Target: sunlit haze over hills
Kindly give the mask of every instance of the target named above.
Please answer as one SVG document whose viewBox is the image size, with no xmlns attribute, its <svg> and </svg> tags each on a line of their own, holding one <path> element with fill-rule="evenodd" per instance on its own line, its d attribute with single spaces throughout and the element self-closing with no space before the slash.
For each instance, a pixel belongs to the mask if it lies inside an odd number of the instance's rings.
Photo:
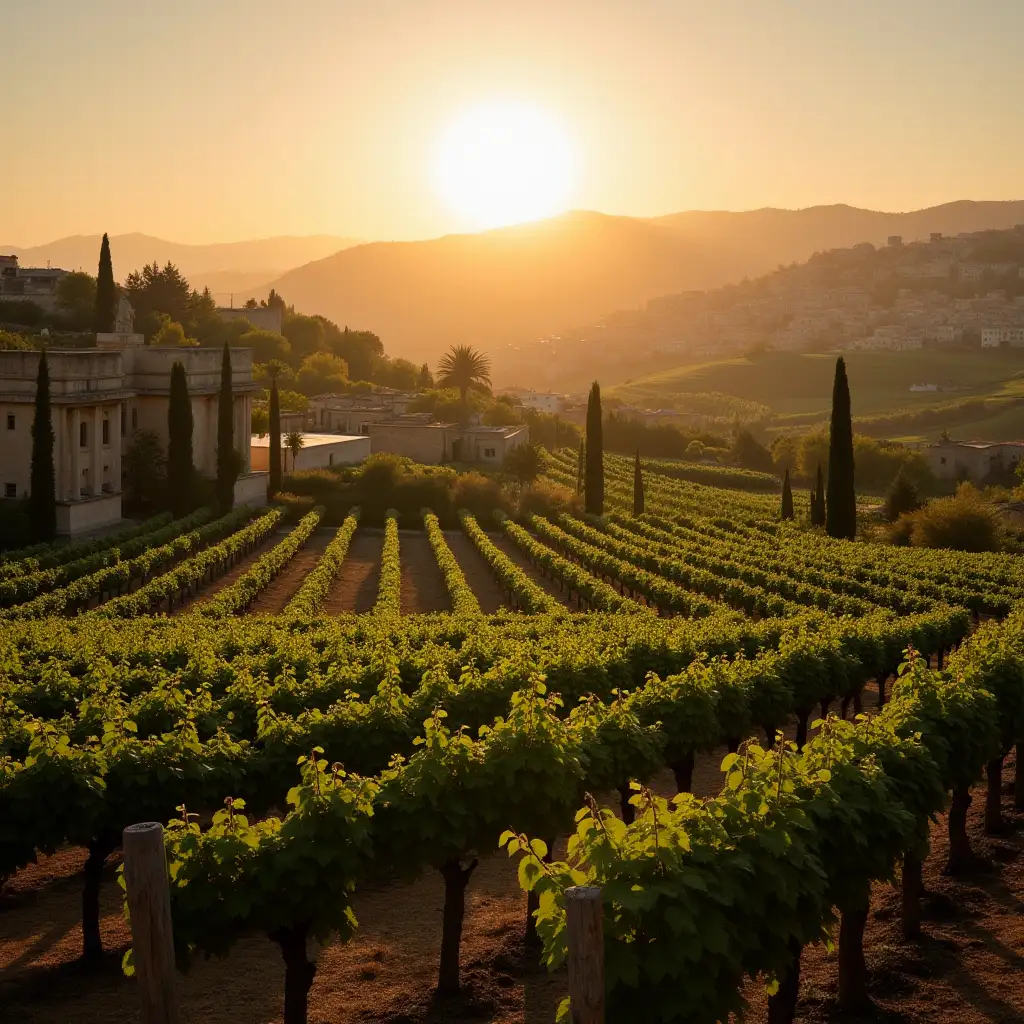
<svg viewBox="0 0 1024 1024">
<path fill-rule="evenodd" d="M 331 235 L 380 240 L 427 238 L 583 209 L 637 217 L 700 209 L 797 208 L 839 202 L 880 210 L 909 210 L 957 199 L 1010 199 L 1019 195 L 1024 153 L 1019 107 L 1024 77 L 1016 47 L 1024 34 L 1024 5 L 1004 2 L 692 3 L 685 0 L 574 0 L 489 4 L 460 0 L 330 3 L 251 0 L 244 5 L 187 0 L 170 5 L 137 4 L 134 0 L 38 0 L 5 8 L 0 54 L 17 96 L 0 115 L 5 147 L 0 195 L 0 244 L 34 246 L 71 234 L 142 232 L 183 243 L 210 243 L 282 235 Z"/>
</svg>

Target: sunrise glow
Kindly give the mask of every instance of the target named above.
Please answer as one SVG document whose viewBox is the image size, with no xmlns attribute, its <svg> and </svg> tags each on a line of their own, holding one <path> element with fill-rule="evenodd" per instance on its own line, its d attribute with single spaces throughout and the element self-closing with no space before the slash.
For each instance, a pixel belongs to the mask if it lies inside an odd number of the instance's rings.
<svg viewBox="0 0 1024 1024">
<path fill-rule="evenodd" d="M 537 219 L 562 212 L 570 199 L 575 177 L 575 157 L 567 134 L 558 121 L 544 110 L 525 104 L 504 102 L 483 104 L 467 109 L 450 122 L 438 141 L 434 165 L 435 186 L 444 203 L 470 227 L 487 228 Z"/>
</svg>

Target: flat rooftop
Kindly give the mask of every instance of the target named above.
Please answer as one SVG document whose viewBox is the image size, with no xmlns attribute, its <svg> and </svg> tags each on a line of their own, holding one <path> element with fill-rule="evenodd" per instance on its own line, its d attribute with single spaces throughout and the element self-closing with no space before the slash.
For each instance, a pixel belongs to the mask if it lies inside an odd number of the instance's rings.
<svg viewBox="0 0 1024 1024">
<path fill-rule="evenodd" d="M 309 433 L 303 433 L 304 448 L 358 441 L 364 442 L 369 439 L 364 435 L 319 434 Z M 251 447 L 269 447 L 270 441 L 269 434 L 262 436 L 251 435 Z M 282 437 L 282 446 L 284 446 L 284 441 Z"/>
</svg>

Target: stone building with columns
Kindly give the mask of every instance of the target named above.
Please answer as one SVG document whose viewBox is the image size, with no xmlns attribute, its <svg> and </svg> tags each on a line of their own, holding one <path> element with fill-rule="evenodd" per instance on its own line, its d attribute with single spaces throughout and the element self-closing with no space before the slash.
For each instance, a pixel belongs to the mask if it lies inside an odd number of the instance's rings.
<svg viewBox="0 0 1024 1024">
<path fill-rule="evenodd" d="M 51 350 L 48 356 L 54 449 L 58 534 L 75 535 L 120 521 L 123 455 L 139 431 L 156 432 L 166 450 L 171 366 L 178 360 L 185 366 L 193 415 L 193 457 L 198 472 L 211 478 L 216 472 L 217 409 L 222 350 L 210 348 L 167 348 L 105 342 L 101 348 L 85 350 Z M 39 353 L 34 351 L 0 351 L 0 496 L 20 499 L 29 493 L 35 392 Z M 242 472 L 236 486 L 237 503 L 261 503 L 266 500 L 267 473 L 252 473 L 249 442 L 252 395 L 260 389 L 252 380 L 252 357 L 249 349 L 232 349 L 234 439 L 242 457 Z"/>
</svg>

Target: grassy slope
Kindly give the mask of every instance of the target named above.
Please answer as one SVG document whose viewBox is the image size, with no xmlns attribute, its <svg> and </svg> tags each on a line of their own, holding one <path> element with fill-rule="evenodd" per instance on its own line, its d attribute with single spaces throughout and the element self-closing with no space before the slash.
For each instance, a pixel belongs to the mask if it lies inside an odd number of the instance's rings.
<svg viewBox="0 0 1024 1024">
<path fill-rule="evenodd" d="M 903 409 L 922 408 L 974 396 L 1024 394 L 1024 350 L 923 350 L 914 352 L 855 352 L 846 354 L 855 416 L 892 412 Z M 765 404 L 781 416 L 824 412 L 829 408 L 835 356 L 830 354 L 769 353 L 759 356 L 684 366 L 610 388 L 610 394 L 634 404 L 665 407 L 672 404 L 672 396 L 679 393 L 716 391 Z M 948 390 L 937 393 L 910 393 L 909 385 L 920 382 L 935 383 Z M 1010 418 L 1016 425 L 1023 417 L 1018 413 Z M 993 421 L 993 430 L 1001 431 L 1004 425 Z"/>
</svg>

